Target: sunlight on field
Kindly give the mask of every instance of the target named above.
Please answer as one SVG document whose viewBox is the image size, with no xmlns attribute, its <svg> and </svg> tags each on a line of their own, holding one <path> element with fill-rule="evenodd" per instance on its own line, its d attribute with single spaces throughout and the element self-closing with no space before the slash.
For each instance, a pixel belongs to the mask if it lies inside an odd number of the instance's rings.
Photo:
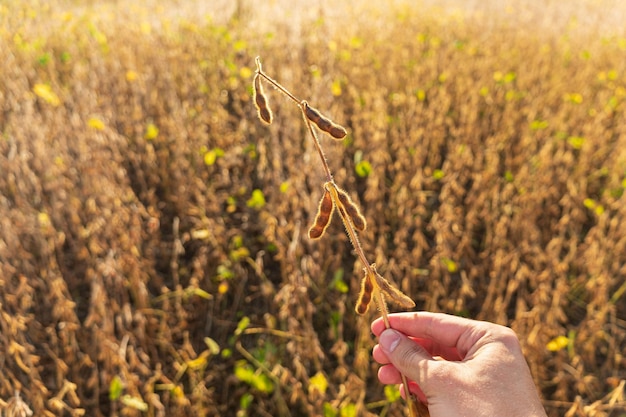
<svg viewBox="0 0 626 417">
<path fill-rule="evenodd" d="M 530 1 L 465 0 L 378 1 L 224 0 L 202 1 L 0 1 L 0 254 L 0 410 L 22 401 L 39 416 L 78 415 L 401 416 L 405 411 L 397 389 L 380 387 L 371 355 L 370 317 L 353 313 L 362 271 L 337 220 L 319 242 L 307 238 L 322 191 L 323 173 L 296 108 L 271 88 L 265 88 L 276 119 L 270 127 L 258 122 L 251 94 L 255 57 L 261 56 L 265 71 L 348 130 L 346 140 L 323 142 L 335 179 L 360 206 L 369 226 L 361 235 L 364 249 L 382 273 L 423 308 L 506 324 L 518 333 L 549 416 L 623 416 L 626 412 L 626 283 L 626 2 L 615 0 Z"/>
</svg>

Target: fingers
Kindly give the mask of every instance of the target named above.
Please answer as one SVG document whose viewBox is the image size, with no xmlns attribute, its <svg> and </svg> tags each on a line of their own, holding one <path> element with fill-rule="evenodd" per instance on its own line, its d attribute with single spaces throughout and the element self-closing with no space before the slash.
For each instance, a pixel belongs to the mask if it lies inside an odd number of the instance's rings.
<svg viewBox="0 0 626 417">
<path fill-rule="evenodd" d="M 384 384 L 399 384 L 402 382 L 401 375 L 397 369 L 393 365 L 389 364 L 388 365 L 384 365 L 379 368 L 378 373 L 378 377 L 380 382 Z"/>
<path fill-rule="evenodd" d="M 378 372 L 378 377 L 381 383 L 385 384 L 400 385 L 401 394 L 403 398 L 406 398 L 406 394 L 404 385 L 402 383 L 401 375 L 393 365 L 387 365 L 380 368 Z M 418 400 L 424 404 L 428 404 L 428 400 L 426 396 L 420 388 L 418 384 L 414 382 L 409 380 L 408 383 L 409 387 L 409 391 L 415 395 L 418 399 Z"/>
<path fill-rule="evenodd" d="M 391 327 L 409 336 L 418 337 L 442 341 L 447 341 L 446 345 L 454 346 L 456 341 L 461 334 L 466 331 L 470 323 L 478 323 L 478 322 L 463 318 L 446 314 L 425 312 L 409 312 L 407 313 L 397 313 L 389 315 Z M 374 334 L 378 336 L 385 328 L 383 321 L 379 318 L 373 322 L 371 327 Z"/>
<path fill-rule="evenodd" d="M 465 359 L 467 354 L 482 345 L 481 339 L 486 343 L 485 335 L 490 335 L 495 338 L 508 336 L 509 330 L 502 326 L 439 313 L 419 312 L 412 312 L 408 313 L 399 313 L 388 315 L 391 327 L 419 341 L 422 346 L 434 356 L 441 356 L 450 360 L 460 360 Z M 381 319 L 377 319 L 372 324 L 371 329 L 377 337 L 384 331 L 385 325 Z"/>
<path fill-rule="evenodd" d="M 379 381 L 384 384 L 401 384 L 402 380 L 401 375 L 397 368 L 393 365 L 380 344 L 376 344 L 373 349 L 372 355 L 375 360 L 382 365 L 379 369 L 378 374 Z M 416 382 L 409 380 L 409 390 L 424 404 L 428 403 L 427 397 Z M 423 339 L 418 339 L 408 338 L 414 343 L 418 344 L 423 347 L 426 351 L 430 353 L 438 350 L 433 347 L 431 341 Z M 453 349 L 452 353 L 438 356 L 452 358 L 448 360 L 458 360 L 458 353 Z M 404 396 L 404 386 L 401 387 L 403 398 Z"/>
<path fill-rule="evenodd" d="M 435 360 L 423 347 L 395 329 L 388 329 L 379 334 L 379 344 L 374 351 L 375 359 L 382 362 L 388 360 L 389 364 L 383 365 L 379 371 L 380 382 L 396 384 L 401 381 L 401 374 L 418 384 L 421 389 L 419 392 L 424 399 L 429 397 L 429 393 L 434 394 L 441 387 L 441 383 L 446 380 L 446 367 L 450 362 Z M 410 386 L 410 391 L 415 392 Z"/>
<path fill-rule="evenodd" d="M 423 385 L 427 382 L 423 376 L 430 375 L 445 362 L 437 362 L 423 347 L 411 340 L 403 334 L 396 330 L 392 329 L 388 329 L 381 333 L 379 337 L 379 348 L 376 354 L 380 359 L 388 359 L 395 369 L 395 371 L 403 374 L 420 385 L 425 393 L 428 394 L 428 385 Z M 396 376 L 389 366 L 384 366 L 383 377 L 394 380 Z"/>
<path fill-rule="evenodd" d="M 398 371 L 393 365 L 389 364 L 381 367 L 378 372 L 378 378 L 381 383 L 386 384 L 401 385 L 401 393 L 403 398 L 407 398 L 404 391 L 405 387 L 402 385 L 402 380 L 401 375 Z M 420 401 L 425 404 L 428 403 L 427 397 L 420 388 L 418 384 L 413 381 L 408 380 L 409 391 L 416 395 L 419 400 Z"/>
<path fill-rule="evenodd" d="M 386 364 L 390 362 L 389 360 L 380 347 L 380 345 L 376 344 L 378 345 L 375 345 L 372 352 L 372 356 L 375 361 L 383 365 Z"/>
<path fill-rule="evenodd" d="M 463 359 L 459 354 L 458 350 L 454 347 L 442 346 L 435 342 L 429 339 L 422 339 L 409 337 L 409 339 L 423 347 L 431 356 L 451 361 L 459 361 Z M 380 349 L 379 345 L 376 345 L 373 350 L 373 357 L 378 363 L 385 364 L 390 362 L 382 350 Z"/>
</svg>

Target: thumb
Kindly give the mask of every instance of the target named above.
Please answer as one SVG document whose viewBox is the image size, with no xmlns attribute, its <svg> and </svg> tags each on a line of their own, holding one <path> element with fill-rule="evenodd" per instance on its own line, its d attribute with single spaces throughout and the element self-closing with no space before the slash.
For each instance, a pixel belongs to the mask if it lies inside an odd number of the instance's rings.
<svg viewBox="0 0 626 417">
<path fill-rule="evenodd" d="M 379 345 L 389 360 L 395 367 L 400 372 L 419 385 L 424 394 L 428 397 L 429 387 L 427 377 L 432 370 L 438 363 L 422 346 L 411 340 L 404 334 L 394 329 L 386 329 L 379 335 Z"/>
</svg>

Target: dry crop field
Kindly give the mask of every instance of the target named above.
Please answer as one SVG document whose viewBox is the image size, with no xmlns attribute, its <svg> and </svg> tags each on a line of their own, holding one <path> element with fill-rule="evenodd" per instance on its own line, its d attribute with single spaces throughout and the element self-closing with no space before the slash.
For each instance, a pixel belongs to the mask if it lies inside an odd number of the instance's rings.
<svg viewBox="0 0 626 417">
<path fill-rule="evenodd" d="M 335 179 L 358 202 L 369 226 L 361 235 L 363 249 L 385 275 L 414 300 L 418 310 L 440 311 L 509 325 L 517 332 L 549 416 L 626 416 L 626 407 L 626 61 L 625 6 L 614 0 L 584 0 L 531 2 L 495 1 L 347 2 L 253 1 L 23 1 L 0 1 L 0 407 L 10 416 L 30 408 L 36 416 L 400 416 L 406 412 L 396 388 L 379 385 L 371 355 L 373 309 L 363 318 L 353 311 L 363 270 L 337 220 L 320 241 L 307 238 L 322 191 L 324 174 L 297 107 L 266 86 L 276 119 L 270 127 L 258 121 L 252 99 L 253 60 L 259 55 L 267 73 L 349 130 L 343 142 L 322 138 Z"/>
</svg>

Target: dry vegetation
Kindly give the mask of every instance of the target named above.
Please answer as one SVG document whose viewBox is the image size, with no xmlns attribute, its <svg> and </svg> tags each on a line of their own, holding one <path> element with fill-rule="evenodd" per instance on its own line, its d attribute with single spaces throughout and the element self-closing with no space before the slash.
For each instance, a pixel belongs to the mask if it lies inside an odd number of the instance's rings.
<svg viewBox="0 0 626 417">
<path fill-rule="evenodd" d="M 16 390 L 35 415 L 177 415 L 300 416 L 404 415 L 396 391 L 379 386 L 371 356 L 370 317 L 360 318 L 353 311 L 362 271 L 338 222 L 332 223 L 323 241 L 311 242 L 305 235 L 315 216 L 324 175 L 297 108 L 270 91 L 275 121 L 269 128 L 257 121 L 251 89 L 255 55 L 262 55 L 265 71 L 350 130 L 347 140 L 324 144 L 336 179 L 359 202 L 369 226 L 362 236 L 365 251 L 419 307 L 507 324 L 517 331 L 550 416 L 626 416 L 626 203 L 626 31 L 613 23 L 625 12 L 616 2 L 576 0 L 576 9 L 562 11 L 549 1 L 544 9 L 493 1 L 481 11 L 395 5 L 381 9 L 360 2 L 339 11 L 329 7 L 302 7 L 302 14 L 261 12 L 244 0 L 208 19 L 188 2 L 165 8 L 160 3 L 125 6 L 126 2 L 0 2 L 0 407 L 17 408 Z"/>
</svg>

